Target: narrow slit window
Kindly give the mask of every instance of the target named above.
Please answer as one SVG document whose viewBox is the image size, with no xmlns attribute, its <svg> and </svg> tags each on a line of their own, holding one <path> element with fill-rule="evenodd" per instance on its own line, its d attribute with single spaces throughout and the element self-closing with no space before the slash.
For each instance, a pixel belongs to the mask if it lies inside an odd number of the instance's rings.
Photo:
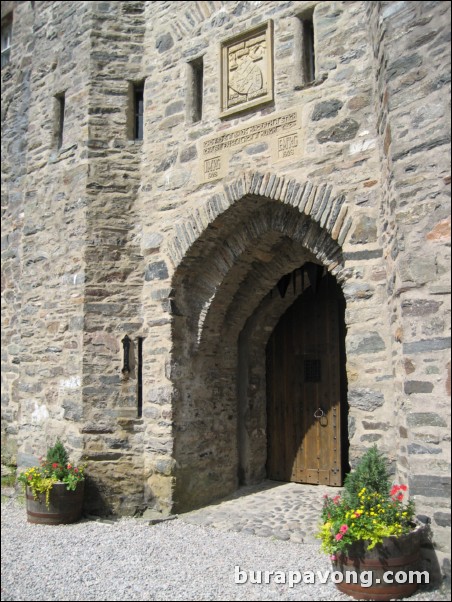
<svg viewBox="0 0 452 602">
<path fill-rule="evenodd" d="M 138 418 L 141 418 L 143 414 L 143 345 L 144 339 L 141 337 L 138 338 L 137 361 L 137 414 Z"/>
<path fill-rule="evenodd" d="M 310 14 L 295 18 L 295 87 L 300 88 L 305 87 L 314 82 L 316 78 L 315 34 L 313 16 L 314 15 Z"/>
<path fill-rule="evenodd" d="M 10 63 L 11 57 L 12 26 L 12 15 L 9 15 L 3 19 L 1 25 L 1 66 L 2 68 Z"/>
<path fill-rule="evenodd" d="M 55 138 L 58 151 L 63 145 L 64 136 L 65 120 L 66 102 L 66 98 L 65 93 L 60 93 L 55 98 L 55 107 L 56 111 L 55 120 L 56 127 L 55 128 Z"/>
<path fill-rule="evenodd" d="M 187 95 L 188 121 L 191 123 L 196 123 L 202 120 L 203 114 L 203 98 L 204 76 L 204 71 L 203 58 L 201 57 L 189 63 L 187 69 Z"/>
<path fill-rule="evenodd" d="M 133 96 L 133 112 L 134 116 L 133 139 L 136 140 L 143 140 L 144 136 L 144 82 L 139 83 L 134 85 Z"/>
<path fill-rule="evenodd" d="M 316 79 L 315 60 L 314 28 L 312 17 L 309 19 L 303 19 L 303 37 L 305 49 L 304 51 L 305 61 L 306 84 L 311 83 Z"/>
</svg>

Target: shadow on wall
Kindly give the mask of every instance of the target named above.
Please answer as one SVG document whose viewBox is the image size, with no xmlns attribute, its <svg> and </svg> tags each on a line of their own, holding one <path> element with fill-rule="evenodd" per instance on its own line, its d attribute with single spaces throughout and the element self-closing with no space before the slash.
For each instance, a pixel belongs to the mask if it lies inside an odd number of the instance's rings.
<svg viewBox="0 0 452 602">
<path fill-rule="evenodd" d="M 450 562 L 447 566 L 443 566 L 443 572 L 441 569 L 434 546 L 434 536 L 430 524 L 430 520 L 427 516 L 419 515 L 417 517 L 420 522 L 428 525 L 423 539 L 421 543 L 421 553 L 422 563 L 420 570 L 424 571 L 424 570 L 428 571 L 430 578 L 430 583 L 422 589 L 429 591 L 435 589 L 443 583 L 450 588 Z"/>
<path fill-rule="evenodd" d="M 113 515 L 112 508 L 108 501 L 108 494 L 107 490 L 103 488 L 99 482 L 88 475 L 86 475 L 85 486 L 85 497 L 83 510 L 84 514 L 92 514 L 100 516 L 109 516 Z"/>
</svg>

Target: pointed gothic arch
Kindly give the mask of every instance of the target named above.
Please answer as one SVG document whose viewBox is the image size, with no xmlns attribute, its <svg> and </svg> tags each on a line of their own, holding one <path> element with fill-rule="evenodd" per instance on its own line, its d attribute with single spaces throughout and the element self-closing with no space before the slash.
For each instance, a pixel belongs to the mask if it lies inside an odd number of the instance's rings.
<svg viewBox="0 0 452 602">
<path fill-rule="evenodd" d="M 175 504 L 178 511 L 194 507 L 236 490 L 239 482 L 252 482 L 265 477 L 265 364 L 262 372 L 267 340 L 280 317 L 290 304 L 290 296 L 281 300 L 276 293 L 278 282 L 308 262 L 322 266 L 339 281 L 345 280 L 341 246 L 351 226 L 344 197 L 334 193 L 328 184 L 318 186 L 285 179 L 270 173 L 247 172 L 226 183 L 174 227 L 174 236 L 168 240 L 166 251 L 174 267 L 172 282 L 172 303 L 173 307 L 171 380 L 173 385 L 174 455 L 176 466 Z M 259 384 L 253 383 L 244 355 L 251 341 L 254 355 L 261 358 Z M 252 395 L 256 408 L 250 411 L 246 389 L 258 388 Z"/>
<path fill-rule="evenodd" d="M 296 179 L 279 176 L 272 172 L 262 172 L 255 170 L 248 170 L 223 183 L 198 207 L 187 212 L 175 225 L 173 234 L 165 245 L 165 249 L 175 269 L 189 254 L 194 243 L 216 219 L 232 207 L 249 198 L 264 199 L 292 207 L 309 218 L 313 224 L 317 224 L 340 248 L 352 226 L 352 221 L 344 194 L 333 194 L 333 188 L 326 183 L 317 185 L 309 181 L 300 181 Z M 332 272 L 339 265 L 333 259 L 329 268 Z"/>
</svg>

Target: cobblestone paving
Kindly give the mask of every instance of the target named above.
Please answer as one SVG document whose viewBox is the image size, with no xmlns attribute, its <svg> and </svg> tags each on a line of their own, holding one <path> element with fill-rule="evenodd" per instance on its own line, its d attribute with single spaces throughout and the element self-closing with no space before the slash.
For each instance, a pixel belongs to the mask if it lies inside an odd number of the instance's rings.
<svg viewBox="0 0 452 602">
<path fill-rule="evenodd" d="M 217 503 L 195 511 L 179 515 L 179 520 L 194 524 L 215 527 L 222 530 L 248 533 L 263 537 L 267 537 L 299 543 L 320 543 L 315 537 L 317 529 L 324 494 L 335 495 L 339 493 L 339 489 L 331 487 L 267 481 L 257 486 L 251 486 L 242 488 L 234 494 Z"/>
</svg>

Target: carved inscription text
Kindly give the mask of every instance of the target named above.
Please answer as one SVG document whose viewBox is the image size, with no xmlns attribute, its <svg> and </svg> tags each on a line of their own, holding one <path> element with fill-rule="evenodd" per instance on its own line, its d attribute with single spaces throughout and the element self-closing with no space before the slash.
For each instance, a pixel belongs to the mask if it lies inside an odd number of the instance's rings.
<svg viewBox="0 0 452 602">
<path fill-rule="evenodd" d="M 298 115 L 296 111 L 292 111 L 287 114 L 277 116 L 273 116 L 249 126 L 222 133 L 203 141 L 203 156 L 244 145 L 256 142 L 265 138 L 296 128 L 298 123 Z"/>
<path fill-rule="evenodd" d="M 214 134 L 198 142 L 198 149 L 202 162 L 201 180 L 204 182 L 211 181 L 224 177 L 227 173 L 230 157 L 234 151 L 261 141 L 268 144 L 271 160 L 278 161 L 301 155 L 301 126 L 302 122 L 300 109 L 296 109 L 274 114 L 265 118 L 254 121 L 250 124 Z"/>
</svg>

